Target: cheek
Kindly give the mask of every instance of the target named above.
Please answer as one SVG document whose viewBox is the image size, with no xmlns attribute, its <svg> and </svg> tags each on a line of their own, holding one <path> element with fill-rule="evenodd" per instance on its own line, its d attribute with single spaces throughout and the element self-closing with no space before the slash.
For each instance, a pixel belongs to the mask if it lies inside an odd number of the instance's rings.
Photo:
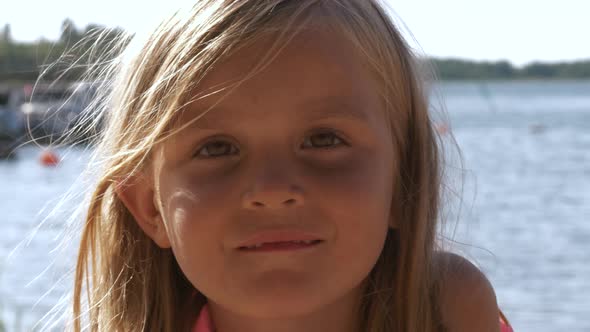
<svg viewBox="0 0 590 332">
<path fill-rule="evenodd" d="M 164 210 L 166 225 L 172 229 L 199 228 L 203 227 L 207 228 L 213 225 L 220 224 L 218 220 L 223 218 L 223 213 L 227 210 L 228 198 L 232 190 L 232 180 L 213 176 L 205 177 L 193 174 L 177 172 L 172 176 L 161 180 L 162 188 L 160 196 Z"/>
<path fill-rule="evenodd" d="M 361 260 L 369 261 L 377 258 L 381 251 L 389 225 L 393 180 L 393 166 L 389 158 L 383 158 L 383 154 L 377 153 L 365 152 L 348 161 L 345 167 L 335 168 L 323 174 L 318 174 L 313 181 L 313 199 L 337 226 L 337 243 L 343 246 L 340 251 L 346 255 L 356 255 Z"/>
<path fill-rule="evenodd" d="M 206 267 L 210 271 L 222 268 L 215 266 L 222 262 L 223 249 L 222 242 L 226 218 L 224 216 L 224 202 L 222 190 L 219 185 L 215 185 L 202 182 L 197 183 L 192 177 L 177 176 L 163 181 L 161 193 L 163 209 L 162 215 L 174 254 L 182 271 L 195 286 L 202 282 L 202 278 L 207 278 L 208 274 L 200 271 L 200 267 Z"/>
<path fill-rule="evenodd" d="M 383 154 L 376 151 L 362 151 L 344 163 L 340 167 L 336 167 L 316 173 L 310 185 L 315 193 L 313 199 L 325 200 L 324 206 L 328 207 L 334 212 L 338 212 L 346 219 L 354 219 L 364 223 L 371 221 L 378 222 L 388 218 L 392 196 L 393 166 L 389 158 L 383 158 Z"/>
</svg>

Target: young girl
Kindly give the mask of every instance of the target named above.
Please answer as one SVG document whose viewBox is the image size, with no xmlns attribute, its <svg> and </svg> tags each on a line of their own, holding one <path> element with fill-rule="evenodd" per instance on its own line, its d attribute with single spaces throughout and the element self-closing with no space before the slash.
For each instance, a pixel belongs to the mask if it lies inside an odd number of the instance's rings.
<svg viewBox="0 0 590 332">
<path fill-rule="evenodd" d="M 181 11 L 158 27 L 139 47 L 132 43 L 115 64 L 119 76 L 104 89 L 111 91 L 102 139 L 96 151 L 104 163 L 84 224 L 75 279 L 72 329 L 76 331 L 256 331 L 360 332 L 365 331 L 500 331 L 500 314 L 491 284 L 475 266 L 456 255 L 443 252 L 437 235 L 441 181 L 438 140 L 428 113 L 427 93 L 421 85 L 415 58 L 377 0 L 199 0 L 190 11 Z"/>
</svg>

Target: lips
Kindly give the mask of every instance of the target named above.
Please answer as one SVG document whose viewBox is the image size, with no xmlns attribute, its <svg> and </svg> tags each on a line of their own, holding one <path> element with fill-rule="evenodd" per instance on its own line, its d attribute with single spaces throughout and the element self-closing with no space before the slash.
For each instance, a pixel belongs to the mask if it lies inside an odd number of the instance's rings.
<svg viewBox="0 0 590 332">
<path fill-rule="evenodd" d="M 324 240 L 318 236 L 308 232 L 293 230 L 281 230 L 279 231 L 266 231 L 257 233 L 238 245 L 236 249 L 243 250 L 247 250 L 258 249 L 271 246 L 271 247 L 284 246 L 286 247 L 291 246 L 308 246 L 316 244 Z"/>
</svg>

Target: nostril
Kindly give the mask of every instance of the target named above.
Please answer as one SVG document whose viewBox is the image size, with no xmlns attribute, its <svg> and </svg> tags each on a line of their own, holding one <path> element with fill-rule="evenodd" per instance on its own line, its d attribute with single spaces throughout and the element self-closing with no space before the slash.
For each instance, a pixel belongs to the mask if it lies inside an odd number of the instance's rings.
<svg viewBox="0 0 590 332">
<path fill-rule="evenodd" d="M 286 195 L 274 193 L 270 193 L 266 195 L 257 195 L 260 197 L 252 197 L 249 195 L 243 198 L 242 203 L 244 208 L 249 209 L 256 209 L 256 210 L 269 208 L 270 209 L 293 208 L 298 206 L 303 203 L 303 198 L 296 195 Z"/>
</svg>

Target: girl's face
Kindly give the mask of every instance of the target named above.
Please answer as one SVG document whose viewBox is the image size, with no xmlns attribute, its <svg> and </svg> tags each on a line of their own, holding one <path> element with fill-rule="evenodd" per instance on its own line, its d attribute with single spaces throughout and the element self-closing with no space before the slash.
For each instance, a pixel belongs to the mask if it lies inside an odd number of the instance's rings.
<svg viewBox="0 0 590 332">
<path fill-rule="evenodd" d="M 343 37 L 331 32 L 308 31 L 300 34 L 261 72 L 249 79 L 228 95 L 214 94 L 192 103 L 178 123 L 185 124 L 215 104 L 211 111 L 164 143 L 155 158 L 155 183 L 156 201 L 167 238 L 182 270 L 193 285 L 214 305 L 236 314 L 270 318 L 302 315 L 332 305 L 358 302 L 362 280 L 369 274 L 381 252 L 389 225 L 389 213 L 395 169 L 394 149 L 377 86 L 357 52 Z M 199 87 L 199 91 L 211 91 L 243 77 L 257 64 L 270 47 L 271 40 L 262 39 L 225 60 L 210 73 Z M 241 246 L 250 239 L 274 231 L 284 231 L 288 238 L 295 232 L 305 232 L 321 242 L 298 250 L 269 251 L 245 250 Z M 272 236 L 264 242 L 286 239 Z"/>
</svg>

